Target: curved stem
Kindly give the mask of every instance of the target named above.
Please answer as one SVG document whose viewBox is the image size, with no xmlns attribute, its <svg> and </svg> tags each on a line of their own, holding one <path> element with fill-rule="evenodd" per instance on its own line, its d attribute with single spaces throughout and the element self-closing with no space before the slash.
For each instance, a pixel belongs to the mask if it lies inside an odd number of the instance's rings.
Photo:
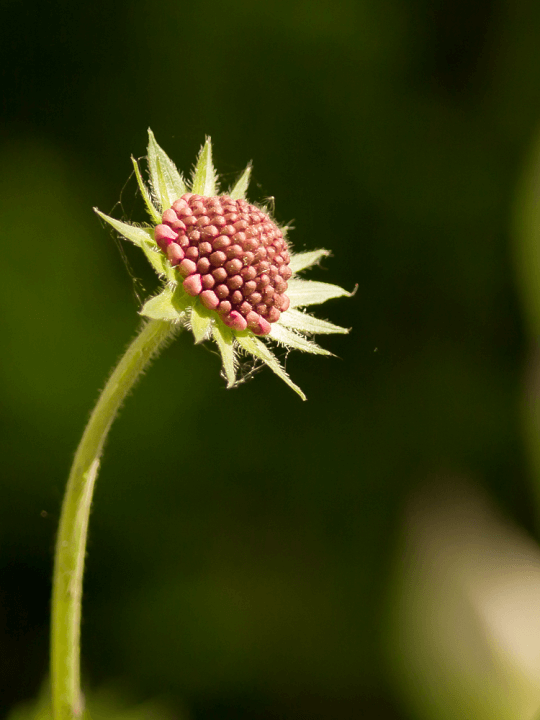
<svg viewBox="0 0 540 720">
<path fill-rule="evenodd" d="M 82 585 L 88 521 L 94 485 L 104 444 L 113 421 L 123 401 L 153 357 L 161 350 L 166 342 L 177 334 L 179 327 L 160 320 L 151 320 L 144 324 L 140 332 L 128 348 L 111 375 L 92 413 L 76 452 L 69 477 L 62 508 L 55 555 L 52 604 L 51 655 L 52 700 L 54 720 L 73 720 L 82 716 L 83 704 L 80 687 L 80 629 Z"/>
</svg>

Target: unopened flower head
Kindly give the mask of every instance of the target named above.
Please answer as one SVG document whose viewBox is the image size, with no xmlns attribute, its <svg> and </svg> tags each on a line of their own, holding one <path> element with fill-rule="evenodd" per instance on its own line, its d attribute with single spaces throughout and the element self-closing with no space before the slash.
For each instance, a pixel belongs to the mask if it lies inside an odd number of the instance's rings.
<svg viewBox="0 0 540 720">
<path fill-rule="evenodd" d="M 158 274 L 165 282 L 159 294 L 147 301 L 140 312 L 143 316 L 182 324 L 192 330 L 196 342 L 212 339 L 216 342 L 222 358 L 224 373 L 230 387 L 235 385 L 239 353 L 247 354 L 265 363 L 304 399 L 304 394 L 291 380 L 266 342 L 261 342 L 259 336 L 285 347 L 326 355 L 331 354 L 309 339 L 314 334 L 347 333 L 346 329 L 309 315 L 299 309 L 337 297 L 351 295 L 346 290 L 331 284 L 303 280 L 296 274 L 316 264 L 330 253 L 324 249 L 292 255 L 286 236 L 287 227 L 280 228 L 272 218 L 267 208 L 250 204 L 245 197 L 251 171 L 250 164 L 235 185 L 227 193 L 219 194 L 209 138 L 202 148 L 189 187 L 149 130 L 148 160 L 150 188 L 144 184 L 137 161 L 133 160 L 134 171 L 153 224 L 140 226 L 119 221 L 96 210 L 98 214 L 122 235 L 140 247 Z"/>
<path fill-rule="evenodd" d="M 290 256 L 282 232 L 266 213 L 242 199 L 235 200 L 228 196 L 207 197 L 187 192 L 163 213 L 162 224 L 157 225 L 154 234 L 158 245 L 166 254 L 172 266 L 178 266 L 185 292 L 194 297 L 199 296 L 203 306 L 216 312 L 227 326 L 238 331 L 249 329 L 256 335 L 268 335 L 272 329 L 270 323 L 278 322 L 282 311 L 289 309 L 290 301 L 285 294 L 292 271 L 289 266 Z"/>
</svg>

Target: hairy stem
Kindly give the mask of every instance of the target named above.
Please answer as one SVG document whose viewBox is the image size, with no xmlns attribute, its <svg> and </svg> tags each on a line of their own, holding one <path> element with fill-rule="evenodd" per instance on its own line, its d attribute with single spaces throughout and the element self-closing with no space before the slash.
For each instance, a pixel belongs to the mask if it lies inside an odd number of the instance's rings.
<svg viewBox="0 0 540 720">
<path fill-rule="evenodd" d="M 82 585 L 88 523 L 94 485 L 104 444 L 113 421 L 125 398 L 151 360 L 178 331 L 178 326 L 159 320 L 152 320 L 145 323 L 137 336 L 132 342 L 111 375 L 91 415 L 75 455 L 68 482 L 63 503 L 56 546 L 53 582 L 51 643 L 51 671 L 53 714 L 54 720 L 73 720 L 82 716 L 83 704 L 80 686 L 80 630 Z"/>
</svg>

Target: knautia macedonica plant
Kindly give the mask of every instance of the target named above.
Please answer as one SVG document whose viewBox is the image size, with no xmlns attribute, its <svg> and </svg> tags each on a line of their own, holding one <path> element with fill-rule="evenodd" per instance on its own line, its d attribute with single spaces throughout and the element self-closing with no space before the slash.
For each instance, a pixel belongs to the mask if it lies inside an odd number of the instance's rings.
<svg viewBox="0 0 540 720">
<path fill-rule="evenodd" d="M 80 621 L 83 571 L 89 510 L 104 443 L 120 405 L 152 358 L 185 327 L 192 332 L 196 343 L 215 341 L 221 355 L 224 375 L 230 388 L 237 383 L 238 357 L 243 354 L 265 364 L 305 400 L 302 390 L 294 384 L 272 350 L 272 345 L 323 355 L 330 355 L 310 338 L 314 334 L 347 333 L 346 329 L 306 313 L 303 308 L 351 293 L 335 285 L 305 280 L 298 275 L 329 254 L 326 249 L 293 254 L 286 238 L 287 228 L 278 226 L 267 208 L 251 204 L 245 197 L 251 170 L 250 164 L 230 191 L 221 194 L 213 165 L 210 138 L 201 149 L 189 186 L 149 131 L 148 157 L 149 188 L 144 183 L 138 163 L 133 159 L 134 170 L 151 222 L 141 225 L 126 223 L 95 211 L 125 238 L 140 247 L 163 283 L 160 292 L 145 303 L 140 312 L 146 321 L 109 378 L 88 423 L 74 458 L 63 504 L 56 549 L 53 584 L 51 658 L 53 720 L 70 720 L 81 717 L 85 709 L 80 687 Z"/>
<path fill-rule="evenodd" d="M 260 341 L 261 337 L 286 347 L 323 355 L 331 354 L 308 338 L 314 334 L 347 333 L 345 329 L 307 314 L 299 309 L 350 294 L 336 285 L 303 280 L 297 274 L 314 265 L 330 253 L 325 249 L 291 255 L 286 236 L 286 228 L 281 228 L 271 219 L 268 209 L 249 204 L 245 198 L 251 170 L 250 164 L 233 188 L 220 196 L 212 159 L 212 150 L 209 138 L 199 153 L 190 188 L 149 131 L 148 157 L 150 188 L 145 187 L 137 161 L 133 160 L 135 172 L 152 224 L 139 226 L 119 221 L 97 211 L 99 215 L 124 237 L 139 246 L 165 284 L 160 294 L 148 301 L 141 310 L 142 316 L 172 322 L 191 329 L 197 344 L 209 338 L 217 342 L 229 388 L 236 383 L 236 357 L 242 351 L 265 363 L 304 399 L 304 394 L 290 379 L 266 342 Z"/>
</svg>

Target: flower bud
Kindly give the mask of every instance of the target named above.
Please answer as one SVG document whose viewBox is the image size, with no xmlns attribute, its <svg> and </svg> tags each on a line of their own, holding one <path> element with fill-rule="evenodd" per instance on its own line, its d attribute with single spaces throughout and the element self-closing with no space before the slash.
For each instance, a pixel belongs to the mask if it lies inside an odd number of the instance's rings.
<svg viewBox="0 0 540 720">
<path fill-rule="evenodd" d="M 265 213 L 243 200 L 234 200 L 227 196 L 208 197 L 186 193 L 163 213 L 162 222 L 155 230 L 156 241 L 174 265 L 178 265 L 185 291 L 192 296 L 200 296 L 204 307 L 217 311 L 226 325 L 239 332 L 248 328 L 257 335 L 268 335 L 272 329 L 270 324 L 278 321 L 282 312 L 289 306 L 288 298 L 283 294 L 287 287 L 287 280 L 292 276 L 286 242 L 281 231 Z"/>
</svg>

